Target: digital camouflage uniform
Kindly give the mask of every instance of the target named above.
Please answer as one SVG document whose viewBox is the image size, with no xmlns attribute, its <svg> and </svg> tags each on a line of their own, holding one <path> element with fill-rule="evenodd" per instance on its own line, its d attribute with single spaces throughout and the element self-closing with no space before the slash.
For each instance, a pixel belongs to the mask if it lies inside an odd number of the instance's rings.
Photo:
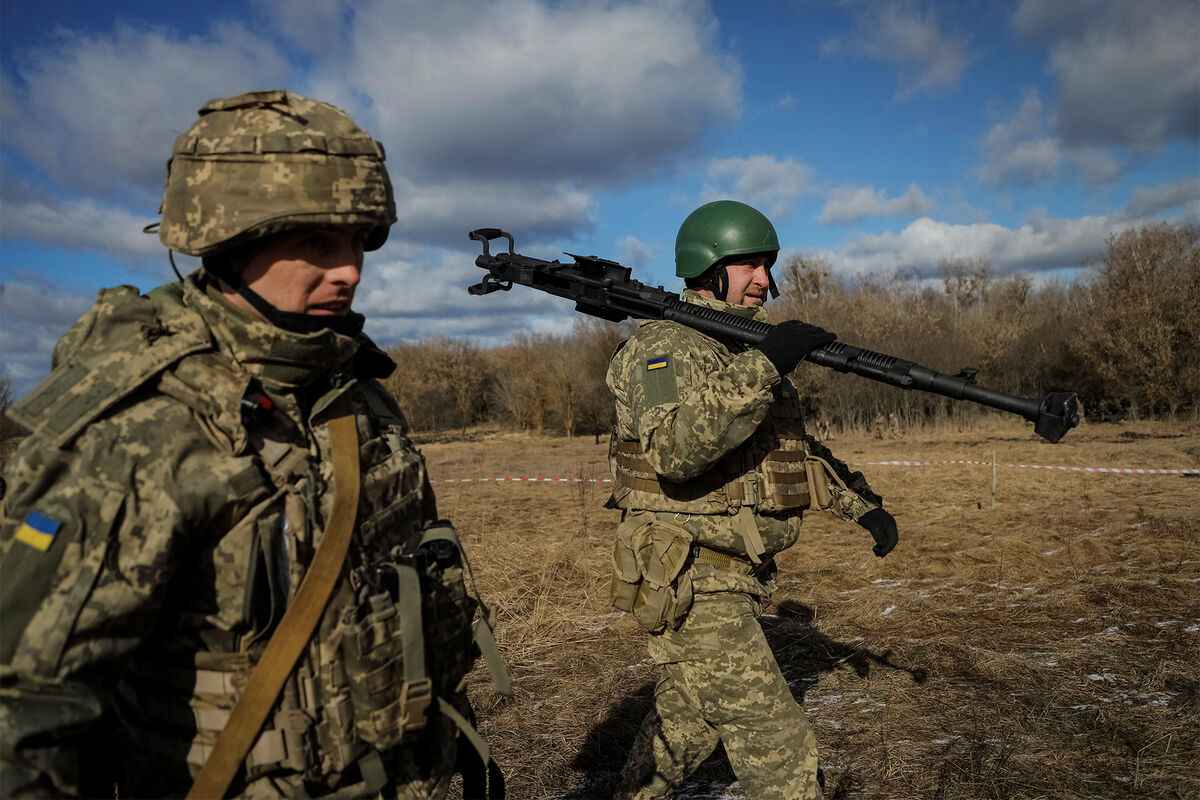
<svg viewBox="0 0 1200 800">
<path fill-rule="evenodd" d="M 462 752 L 488 753 L 470 726 L 463 683 L 481 644 L 490 651 L 490 629 L 474 622 L 478 603 L 466 593 L 458 539 L 449 523 L 439 522 L 423 459 L 409 439 L 403 414 L 378 380 L 394 365 L 361 334 L 362 317 L 354 313 L 307 333 L 268 323 L 230 303 L 209 271 L 202 270 L 144 296 L 132 287 L 103 290 L 92 309 L 57 343 L 51 375 L 9 413 L 31 431 L 8 466 L 8 489 L 0 513 L 0 796 L 183 796 L 209 756 L 261 654 L 298 591 L 330 520 L 335 484 L 330 419 L 349 412 L 356 435 L 359 471 L 357 508 L 348 551 L 330 598 L 229 789 L 230 796 L 443 798 Z M 374 223 L 369 250 L 380 245 L 396 216 L 380 149 L 337 108 L 281 91 L 252 93 L 207 104 L 198 123 L 177 141 L 164 202 L 163 243 L 196 256 L 220 251 L 222 245 L 309 224 Z M 477 747 L 458 748 L 460 732 Z"/>
<path fill-rule="evenodd" d="M 819 797 L 816 742 L 802 710 L 794 700 L 756 618 L 773 586 L 773 556 L 798 541 L 802 509 L 817 501 L 843 519 L 855 520 L 880 503 L 859 473 L 852 473 L 805 432 L 796 393 L 762 352 L 722 343 L 678 322 L 648 321 L 614 354 L 606 380 L 616 399 L 617 425 L 613 449 L 614 503 L 624 511 L 616 549 L 613 591 L 617 606 L 631 610 L 650 631 L 649 656 L 663 667 L 654 695 L 654 707 L 645 719 L 621 777 L 617 797 L 668 798 L 721 741 L 740 783 L 755 800 L 800 800 Z M 766 319 L 763 309 L 712 300 L 688 289 L 683 300 L 729 313 Z M 812 471 L 813 457 L 824 460 L 821 470 Z"/>
</svg>

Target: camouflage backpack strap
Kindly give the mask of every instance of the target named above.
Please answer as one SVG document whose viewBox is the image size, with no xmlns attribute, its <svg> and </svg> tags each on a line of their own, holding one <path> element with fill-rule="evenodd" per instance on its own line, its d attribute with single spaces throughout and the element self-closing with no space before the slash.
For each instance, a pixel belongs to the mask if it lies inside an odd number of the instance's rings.
<svg viewBox="0 0 1200 800">
<path fill-rule="evenodd" d="M 91 310 L 72 327 L 55 348 L 52 372 L 26 397 L 6 411 L 12 419 L 59 448 L 66 448 L 84 428 L 180 359 L 213 348 L 211 336 L 202 318 L 183 307 L 157 303 L 130 285 L 100 291 Z"/>
</svg>

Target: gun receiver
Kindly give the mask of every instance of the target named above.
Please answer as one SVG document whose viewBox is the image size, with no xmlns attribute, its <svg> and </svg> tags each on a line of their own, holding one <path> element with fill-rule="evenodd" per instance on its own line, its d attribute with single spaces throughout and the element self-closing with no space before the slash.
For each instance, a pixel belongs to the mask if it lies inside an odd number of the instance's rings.
<svg viewBox="0 0 1200 800">
<path fill-rule="evenodd" d="M 628 318 L 672 320 L 717 338 L 731 339 L 754 346 L 772 329 L 772 325 L 684 302 L 678 295 L 659 286 L 654 288 L 631 278 L 631 269 L 611 260 L 567 253 L 575 263 L 542 260 L 516 253 L 512 235 L 497 228 L 481 228 L 469 233 L 469 238 L 482 244 L 483 253 L 476 258 L 476 265 L 488 271 L 483 281 L 468 288 L 469 294 L 480 295 L 510 290 L 515 283 L 575 301 L 577 311 L 615 322 Z M 1079 423 L 1077 395 L 1069 392 L 1050 393 L 1040 398 L 1024 398 L 981 387 L 975 381 L 977 370 L 965 368 L 953 376 L 903 359 L 835 341 L 809 354 L 806 361 L 908 390 L 914 389 L 968 401 L 1019 415 L 1035 424 L 1035 433 L 1054 444 Z M 498 238 L 507 239 L 508 252 L 491 253 L 489 243 Z"/>
</svg>

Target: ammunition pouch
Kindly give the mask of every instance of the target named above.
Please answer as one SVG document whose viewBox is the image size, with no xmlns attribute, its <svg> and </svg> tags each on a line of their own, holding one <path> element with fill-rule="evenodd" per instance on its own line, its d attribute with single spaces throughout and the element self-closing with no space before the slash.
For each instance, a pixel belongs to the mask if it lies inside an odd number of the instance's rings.
<svg viewBox="0 0 1200 800">
<path fill-rule="evenodd" d="M 631 515 L 619 527 L 613 555 L 614 570 L 609 597 L 617 609 L 632 613 L 641 626 L 653 634 L 680 627 L 694 600 L 691 581 L 686 569 L 692 551 L 692 536 L 682 528 L 658 521 L 651 515 Z"/>
<path fill-rule="evenodd" d="M 473 639 L 471 623 L 478 603 L 466 592 L 458 540 L 449 524 L 428 528 L 416 550 L 394 548 L 389 559 L 356 569 L 352 579 L 357 601 L 343 611 L 331 639 L 337 646 L 332 664 L 322 664 L 321 673 L 337 696 L 348 696 L 356 738 L 380 750 L 389 749 L 425 727 L 431 704 L 438 706 L 437 698 L 457 696 L 478 652 Z"/>
</svg>

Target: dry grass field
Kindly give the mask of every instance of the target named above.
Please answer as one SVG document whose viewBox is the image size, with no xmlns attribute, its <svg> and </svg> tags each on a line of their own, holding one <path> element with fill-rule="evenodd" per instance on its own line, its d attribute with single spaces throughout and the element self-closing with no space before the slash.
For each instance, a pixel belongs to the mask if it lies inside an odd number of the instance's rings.
<svg viewBox="0 0 1200 800">
<path fill-rule="evenodd" d="M 867 532 L 822 514 L 805 518 L 806 536 L 779 558 L 780 586 L 762 620 L 780 665 L 816 729 L 829 798 L 1198 798 L 1200 782 L 1200 476 L 1104 474 L 1039 470 L 1008 465 L 1170 468 L 1200 468 L 1200 425 L 1189 423 L 1084 424 L 1055 446 L 1042 442 L 1020 421 L 994 418 L 967 429 L 917 430 L 894 440 L 846 433 L 829 442 L 840 458 L 860 465 L 899 522 L 902 542 L 886 560 L 873 557 Z M 640 627 L 608 607 L 609 554 L 618 512 L 605 510 L 606 483 L 459 483 L 448 479 L 532 477 L 607 479 L 606 442 L 477 431 L 460 438 L 422 441 L 441 509 L 463 532 L 478 589 L 499 618 L 498 638 L 516 687 L 513 701 L 496 698 L 480 666 L 471 685 L 481 722 L 517 800 L 605 798 L 648 703 L 655 676 Z M 679 797 L 695 799 L 744 797 L 719 749 Z M 868 466 L 869 461 L 992 461 L 999 467 L 984 465 Z"/>
</svg>

